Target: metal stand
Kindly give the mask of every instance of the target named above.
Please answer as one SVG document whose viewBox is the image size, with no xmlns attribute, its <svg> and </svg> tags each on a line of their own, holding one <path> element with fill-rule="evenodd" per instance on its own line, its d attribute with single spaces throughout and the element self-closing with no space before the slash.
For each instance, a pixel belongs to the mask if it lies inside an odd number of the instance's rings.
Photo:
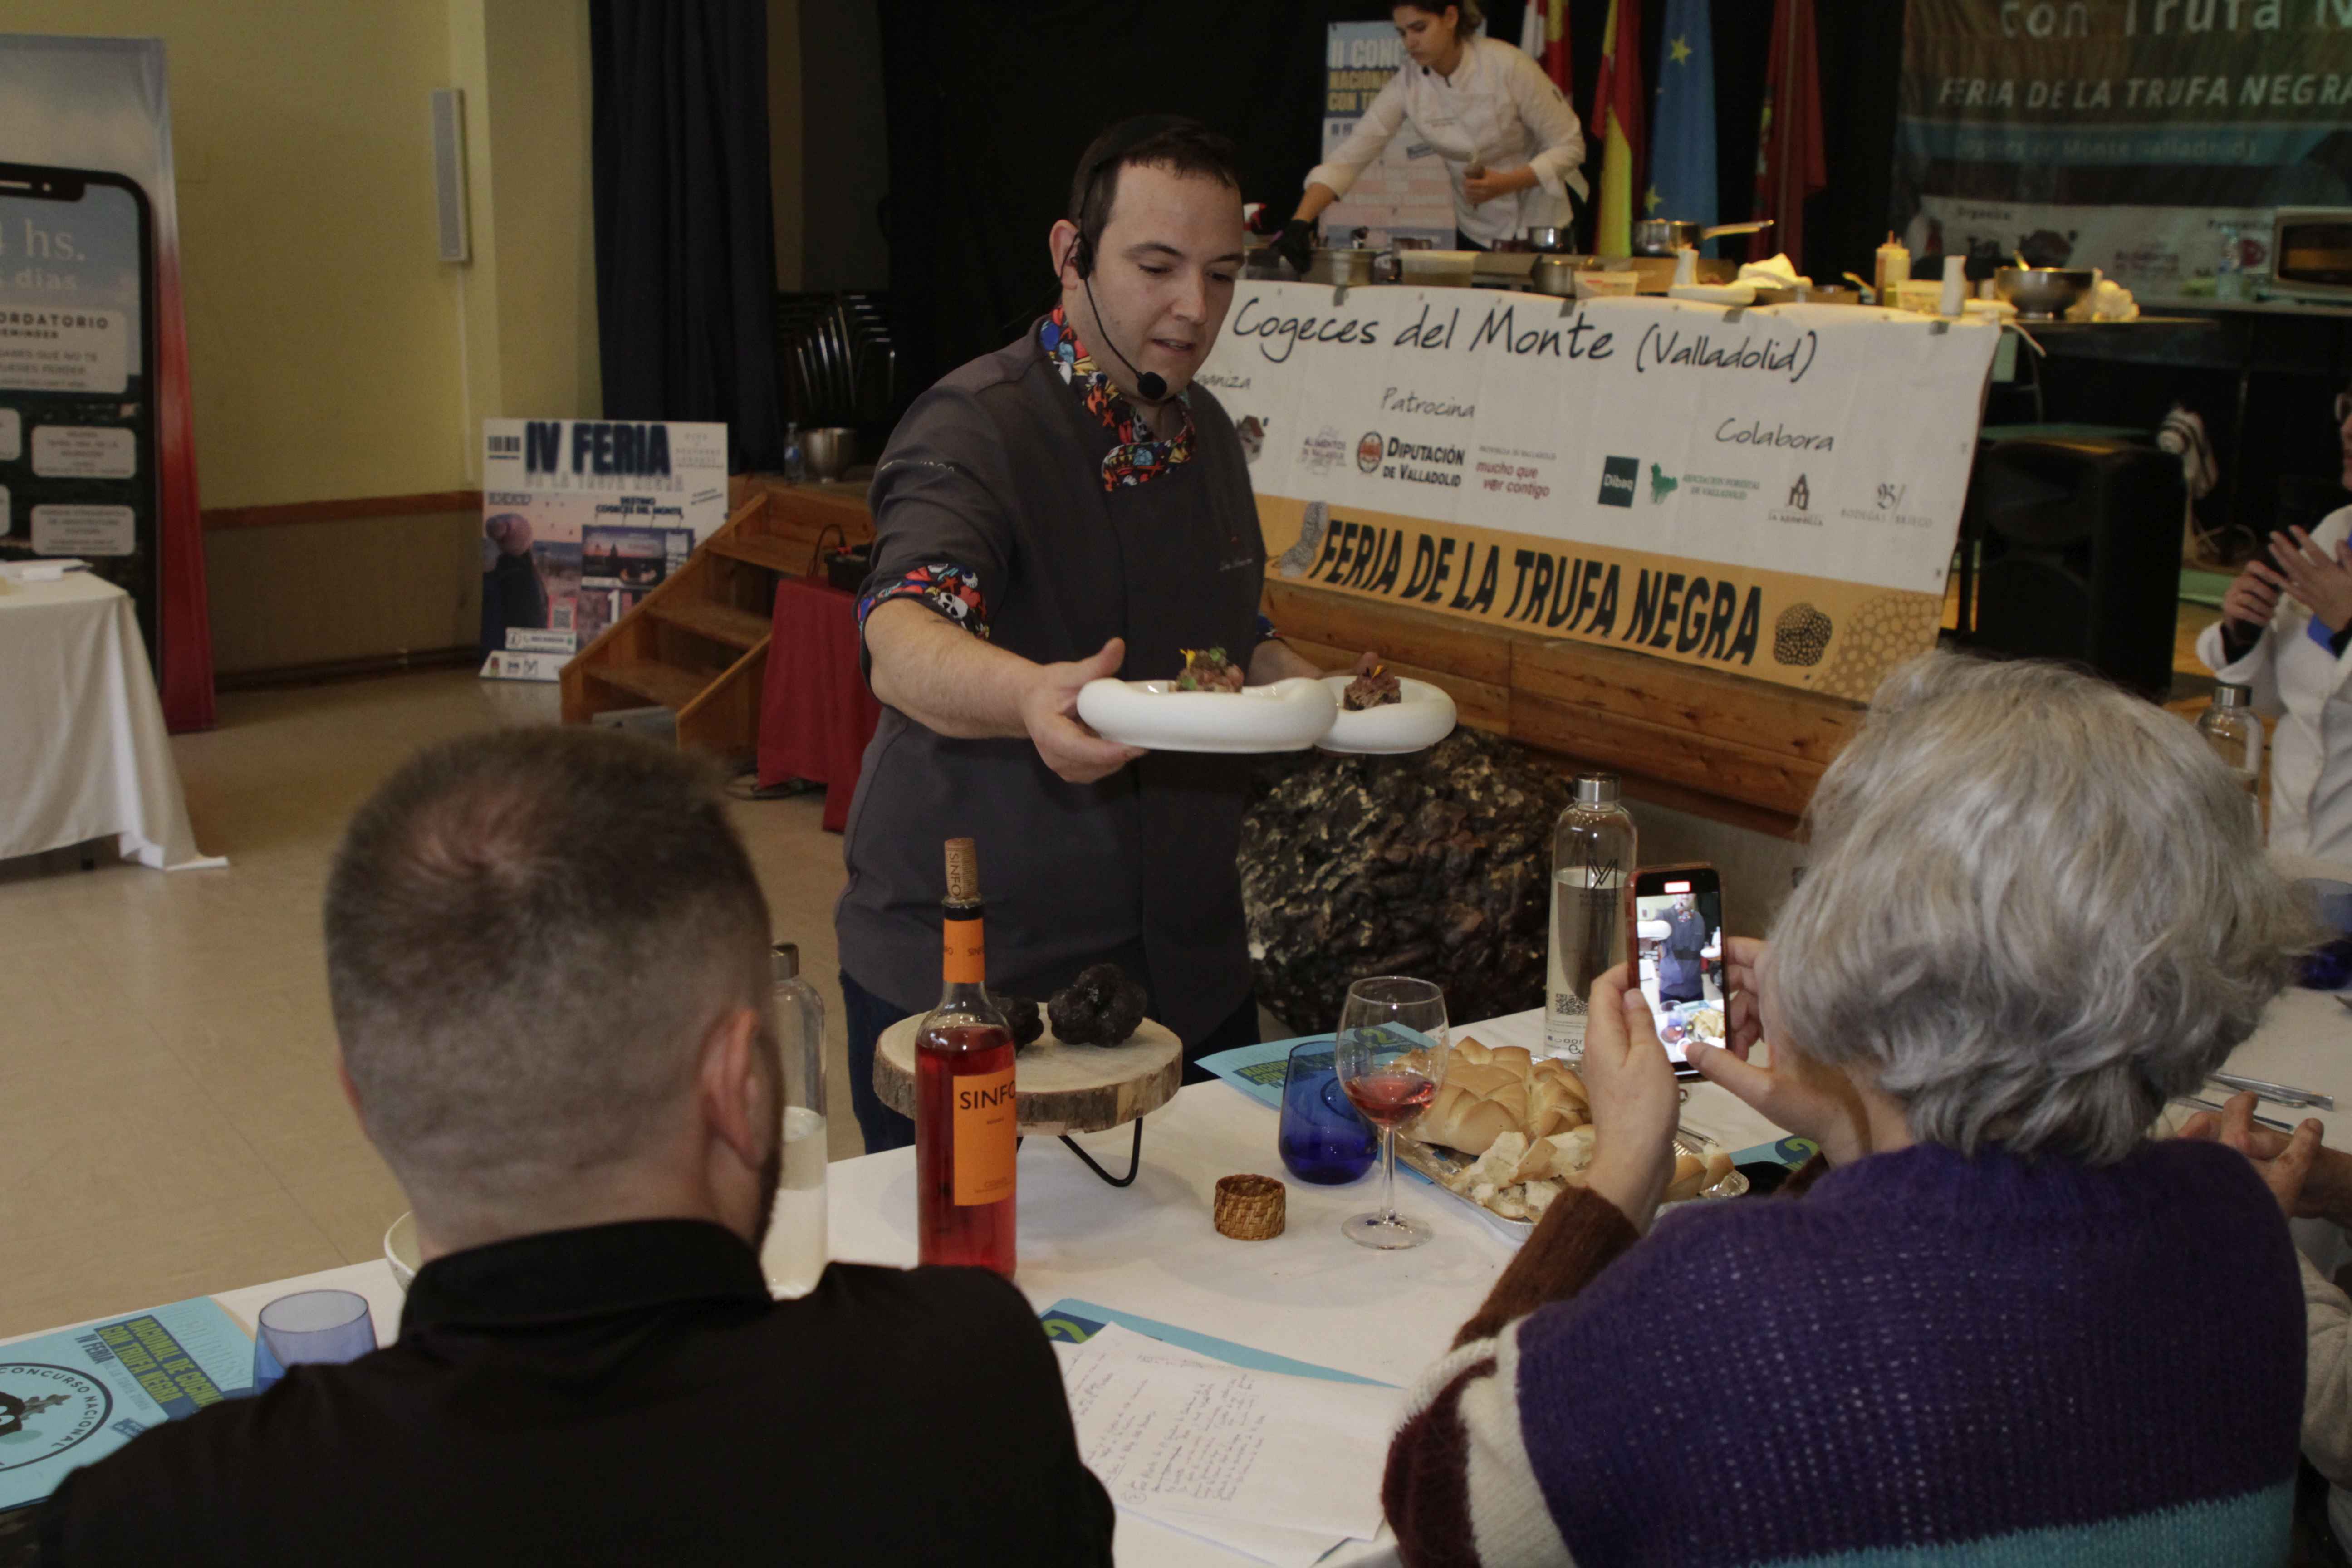
<svg viewBox="0 0 2352 1568">
<path fill-rule="evenodd" d="M 1135 1131 L 1129 1172 L 1123 1176 L 1113 1176 L 1099 1164 L 1068 1135 L 1062 1135 L 1060 1140 L 1076 1157 L 1107 1184 L 1116 1188 L 1125 1188 L 1132 1184 L 1139 1172 L 1144 1121 L 1139 1116 L 1134 1122 Z"/>
</svg>

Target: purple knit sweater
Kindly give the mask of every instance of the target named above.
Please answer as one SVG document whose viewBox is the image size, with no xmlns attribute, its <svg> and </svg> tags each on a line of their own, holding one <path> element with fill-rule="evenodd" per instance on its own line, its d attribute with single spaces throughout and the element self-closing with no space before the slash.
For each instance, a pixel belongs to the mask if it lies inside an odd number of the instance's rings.
<svg viewBox="0 0 2352 1568">
<path fill-rule="evenodd" d="M 2264 1563 L 2284 1561 L 2296 1461 L 2303 1367 L 2302 1310 L 2293 1249 L 2281 1215 L 2242 1156 L 2211 1143 L 2151 1142 L 2111 1168 L 1919 1146 L 1829 1173 L 1804 1196 L 1675 1212 L 1578 1292 L 1463 1346 L 1423 1380 L 1391 1457 L 1387 1498 L 1408 1561 L 1418 1563 L 1808 1564 Z M 1585 1193 L 1559 1226 L 1623 1227 L 1605 1201 Z"/>
</svg>

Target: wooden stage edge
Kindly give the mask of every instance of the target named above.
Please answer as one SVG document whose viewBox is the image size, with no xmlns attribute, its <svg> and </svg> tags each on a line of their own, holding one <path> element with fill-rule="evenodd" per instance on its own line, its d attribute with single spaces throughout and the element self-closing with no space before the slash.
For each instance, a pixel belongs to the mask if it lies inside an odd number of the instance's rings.
<svg viewBox="0 0 2352 1568">
<path fill-rule="evenodd" d="M 1631 652 L 1483 626 L 1442 614 L 1270 580 L 1263 592 L 1264 613 L 1302 655 L 1329 668 L 1346 668 L 1366 647 L 1380 653 L 1399 673 L 1429 681 L 1454 696 L 1463 723 L 1521 742 L 1543 763 L 1568 773 L 1595 768 L 1618 773 L 1633 798 L 1769 836 L 1793 839 L 1821 773 L 1858 730 L 1864 709 L 1851 701 Z M 795 486 L 738 479 L 737 503 L 753 488 L 767 488 L 787 530 L 810 539 L 828 526 L 843 529 L 851 543 L 871 535 L 860 485 Z M 2193 718 L 2210 697 L 2211 679 L 2194 659 L 2194 637 L 2219 612 L 2181 604 L 2169 707 Z"/>
</svg>

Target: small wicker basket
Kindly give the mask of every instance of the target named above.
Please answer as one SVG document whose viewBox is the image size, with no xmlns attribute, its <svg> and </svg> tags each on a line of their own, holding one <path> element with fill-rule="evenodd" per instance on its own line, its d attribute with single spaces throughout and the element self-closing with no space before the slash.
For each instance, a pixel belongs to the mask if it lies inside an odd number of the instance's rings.
<svg viewBox="0 0 2352 1568">
<path fill-rule="evenodd" d="M 1213 1215 L 1215 1228 L 1223 1235 L 1241 1240 L 1266 1240 L 1281 1234 L 1286 1226 L 1286 1186 L 1280 1180 L 1256 1174 L 1237 1174 L 1223 1177 L 1216 1182 Z"/>
</svg>

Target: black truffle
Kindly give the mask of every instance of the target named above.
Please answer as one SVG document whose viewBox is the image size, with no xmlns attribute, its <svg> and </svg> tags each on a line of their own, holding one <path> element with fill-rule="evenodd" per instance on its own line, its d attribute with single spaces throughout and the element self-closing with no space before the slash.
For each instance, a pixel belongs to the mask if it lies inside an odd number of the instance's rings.
<svg viewBox="0 0 2352 1568">
<path fill-rule="evenodd" d="M 1066 1043 L 1109 1046 L 1119 1044 L 1131 1036 L 1142 1020 L 1147 1000 L 1145 990 L 1114 964 L 1103 963 L 1085 969 L 1069 986 L 1055 994 L 1048 1003 L 1048 1014 L 1055 1037 Z"/>
<path fill-rule="evenodd" d="M 999 995 L 994 998 L 1008 1021 L 1017 1048 L 1031 1045 L 1043 1036 L 1045 1026 L 1039 1005 L 1033 999 L 1010 995 Z"/>
</svg>

